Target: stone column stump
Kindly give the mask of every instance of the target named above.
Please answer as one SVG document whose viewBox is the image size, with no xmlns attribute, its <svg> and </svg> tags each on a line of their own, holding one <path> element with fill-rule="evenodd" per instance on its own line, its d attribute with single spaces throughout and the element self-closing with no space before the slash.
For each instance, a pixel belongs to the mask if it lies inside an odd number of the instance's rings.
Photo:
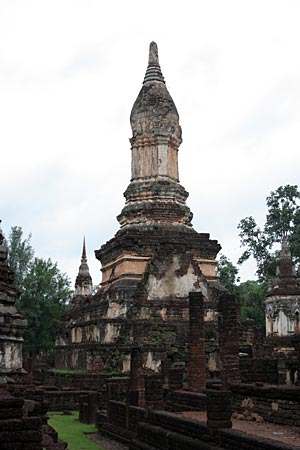
<svg viewBox="0 0 300 450">
<path fill-rule="evenodd" d="M 90 424 L 94 424 L 96 423 L 97 401 L 97 393 L 95 392 L 91 392 L 85 395 L 80 395 L 79 421 L 82 423 Z"/>
<path fill-rule="evenodd" d="M 184 370 L 181 368 L 170 368 L 168 372 L 168 382 L 169 390 L 173 391 L 175 390 L 179 390 L 183 389 L 183 380 Z"/>
<path fill-rule="evenodd" d="M 189 295 L 189 368 L 188 373 L 189 389 L 193 391 L 200 392 L 206 387 L 206 361 L 205 346 L 204 323 L 204 298 L 202 292 L 190 292 Z"/>
<path fill-rule="evenodd" d="M 129 404 L 134 406 L 145 407 L 145 389 L 143 369 L 143 355 L 141 347 L 137 346 L 131 349 L 131 357 L 130 376 L 129 383 L 128 398 Z"/>
<path fill-rule="evenodd" d="M 225 428 L 232 428 L 232 423 L 231 419 L 232 411 L 232 395 L 231 391 L 225 390 L 219 390 L 207 389 L 205 392 L 207 396 L 207 426 L 212 429 Z"/>
</svg>

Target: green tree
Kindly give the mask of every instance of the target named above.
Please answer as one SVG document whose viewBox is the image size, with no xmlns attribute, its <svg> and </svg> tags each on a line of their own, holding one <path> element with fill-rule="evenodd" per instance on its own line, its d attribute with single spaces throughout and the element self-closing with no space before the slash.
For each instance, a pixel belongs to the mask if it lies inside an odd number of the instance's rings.
<svg viewBox="0 0 300 450">
<path fill-rule="evenodd" d="M 33 259 L 34 251 L 31 245 L 31 234 L 29 234 L 27 238 L 23 238 L 23 231 L 21 227 L 17 226 L 12 226 L 7 243 L 9 251 L 7 260 L 8 264 L 14 271 L 15 275 L 14 284 L 19 290 L 21 294 L 23 293 L 24 281 L 29 272 Z"/>
<path fill-rule="evenodd" d="M 260 281 L 266 281 L 275 276 L 277 254 L 274 250 L 274 243 L 280 243 L 284 237 L 288 237 L 292 253 L 297 264 L 300 260 L 300 192 L 297 185 L 288 185 L 280 187 L 269 195 L 266 200 L 267 210 L 266 221 L 262 229 L 256 223 L 255 219 L 251 216 L 240 221 L 238 228 L 240 230 L 241 246 L 246 247 L 237 264 L 241 264 L 253 256 L 257 264 L 257 274 Z"/>
<path fill-rule="evenodd" d="M 70 298 L 71 294 L 70 287 L 70 281 L 66 275 L 61 273 L 58 268 L 50 259 L 46 260 L 38 258 L 35 258 L 24 281 L 24 290 L 19 302 L 18 306 L 21 311 L 28 320 L 28 327 L 24 336 L 24 350 L 34 354 L 43 351 L 48 351 L 54 349 L 55 341 L 55 335 L 65 310 L 66 301 Z"/>
<path fill-rule="evenodd" d="M 240 305 L 241 311 L 241 320 L 252 319 L 258 325 L 265 326 L 265 299 L 267 288 L 266 283 L 261 283 L 258 281 L 252 280 L 248 280 L 248 281 L 241 283 L 237 286 L 235 291 L 237 299 Z"/>
<path fill-rule="evenodd" d="M 240 305 L 241 311 L 241 320 L 253 319 L 257 325 L 264 325 L 265 319 L 265 306 L 266 284 L 258 281 L 250 280 L 239 284 L 240 279 L 238 275 L 238 269 L 225 255 L 221 255 L 217 265 L 217 273 L 220 282 L 223 287 L 236 296 L 236 298 Z"/>
<path fill-rule="evenodd" d="M 235 266 L 233 264 L 225 255 L 221 255 L 217 264 L 217 274 L 219 278 L 220 284 L 224 287 L 230 292 L 234 294 L 236 289 L 236 286 L 240 279 L 238 276 L 238 268 Z"/>
<path fill-rule="evenodd" d="M 38 258 L 34 258 L 34 251 L 31 245 L 31 235 L 25 238 L 21 227 L 11 227 L 11 231 L 7 242 L 9 251 L 8 256 L 8 263 L 15 273 L 15 285 L 20 291 L 20 297 L 17 304 L 18 308 L 28 320 L 28 327 L 24 336 L 24 349 L 29 352 L 36 353 L 42 351 L 47 351 L 54 348 L 55 339 L 55 335 L 61 319 L 65 311 L 65 305 L 67 300 L 71 297 L 70 282 L 67 276 L 59 271 L 57 264 L 52 262 L 51 259 L 46 260 Z"/>
</svg>

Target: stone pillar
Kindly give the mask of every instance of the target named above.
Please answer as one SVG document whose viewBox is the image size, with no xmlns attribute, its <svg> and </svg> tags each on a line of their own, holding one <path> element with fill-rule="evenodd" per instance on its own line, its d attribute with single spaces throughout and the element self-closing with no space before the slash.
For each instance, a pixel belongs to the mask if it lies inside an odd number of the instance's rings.
<svg viewBox="0 0 300 450">
<path fill-rule="evenodd" d="M 146 406 L 155 409 L 162 409 L 164 402 L 164 394 L 163 387 L 162 378 L 161 374 L 151 374 L 153 375 L 148 375 L 144 377 L 145 385 L 145 402 Z"/>
<path fill-rule="evenodd" d="M 145 391 L 143 369 L 143 356 L 142 351 L 140 347 L 133 347 L 131 350 L 131 357 L 130 376 L 129 385 L 128 400 L 129 404 L 134 406 L 145 407 Z"/>
<path fill-rule="evenodd" d="M 161 361 L 161 367 L 162 381 L 164 386 L 167 387 L 168 385 L 169 380 L 168 379 L 169 370 L 172 366 L 172 362 L 170 358 L 167 357 Z"/>
<path fill-rule="evenodd" d="M 205 347 L 204 324 L 204 300 L 202 292 L 190 292 L 189 295 L 189 367 L 188 371 L 189 389 L 195 391 L 202 391 L 206 386 L 206 362 Z"/>
<path fill-rule="evenodd" d="M 232 412 L 232 395 L 231 391 L 221 390 L 217 390 L 209 389 L 206 390 L 207 400 L 207 426 L 214 429 L 223 428 L 231 428 L 232 426 L 231 416 Z"/>
<path fill-rule="evenodd" d="M 93 424 L 97 423 L 96 422 L 97 402 L 97 392 L 90 392 L 88 393 L 80 396 L 79 418 L 80 423 Z"/>
<path fill-rule="evenodd" d="M 218 309 L 219 314 L 218 321 L 220 355 L 221 367 L 221 377 L 222 387 L 225 389 L 232 384 L 236 384 L 240 382 L 239 355 L 238 323 L 237 320 L 237 306 L 235 298 L 232 294 L 223 291 L 219 296 Z"/>
<path fill-rule="evenodd" d="M 168 387 L 170 391 L 181 390 L 183 389 L 183 382 L 184 370 L 181 368 L 170 368 L 168 372 Z"/>
</svg>

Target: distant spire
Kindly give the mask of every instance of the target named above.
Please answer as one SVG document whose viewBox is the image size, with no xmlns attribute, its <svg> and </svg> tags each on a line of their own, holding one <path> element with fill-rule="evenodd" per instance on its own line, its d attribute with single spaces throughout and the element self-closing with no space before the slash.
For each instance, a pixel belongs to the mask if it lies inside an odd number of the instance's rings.
<svg viewBox="0 0 300 450">
<path fill-rule="evenodd" d="M 81 265 L 80 263 L 78 274 L 75 283 L 76 292 L 77 294 L 86 295 L 90 294 L 92 290 L 92 279 L 89 272 L 89 268 L 87 262 L 86 249 L 85 238 L 84 236 L 83 243 L 82 253 L 81 260 Z"/>
<path fill-rule="evenodd" d="M 157 44 L 155 42 L 151 42 L 150 44 L 149 53 L 149 58 L 148 65 L 143 84 L 153 81 L 159 81 L 165 83 L 161 70 L 159 63 L 158 50 Z"/>
<path fill-rule="evenodd" d="M 291 259 L 291 252 L 289 244 L 288 239 L 287 237 L 284 237 L 282 241 L 282 244 L 280 254 L 280 258 L 283 259 Z"/>
<path fill-rule="evenodd" d="M 285 237 L 284 239 L 283 237 L 279 258 L 277 262 L 276 274 L 279 281 L 279 283 L 284 279 L 296 279 L 295 273 L 295 269 L 292 258 L 291 251 L 287 237 Z"/>
<path fill-rule="evenodd" d="M 299 293 L 299 286 L 295 271 L 295 267 L 294 265 L 288 240 L 288 238 L 283 238 L 279 257 L 277 261 L 276 270 L 276 278 L 273 285 L 268 292 L 268 297 L 279 293 L 285 295 L 294 294 L 296 289 Z"/>
<path fill-rule="evenodd" d="M 79 275 L 83 275 L 90 276 L 89 272 L 89 268 L 87 263 L 86 250 L 85 242 L 85 238 L 84 236 L 83 243 L 83 248 L 82 252 L 81 263 L 79 269 Z"/>
</svg>

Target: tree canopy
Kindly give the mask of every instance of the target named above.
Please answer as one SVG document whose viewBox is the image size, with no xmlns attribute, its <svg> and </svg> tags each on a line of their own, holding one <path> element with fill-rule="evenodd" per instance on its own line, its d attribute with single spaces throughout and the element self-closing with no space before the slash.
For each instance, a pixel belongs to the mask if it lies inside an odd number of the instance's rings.
<svg viewBox="0 0 300 450">
<path fill-rule="evenodd" d="M 245 282 L 239 283 L 240 279 L 238 275 L 239 271 L 237 267 L 224 255 L 221 255 L 217 265 L 217 273 L 220 282 L 223 287 L 236 296 L 236 298 L 240 306 L 241 316 L 241 320 L 251 319 L 255 321 L 256 324 L 264 326 L 265 322 L 265 297 L 267 288 L 265 283 L 255 280 L 249 280 Z"/>
<path fill-rule="evenodd" d="M 280 187 L 269 195 L 266 199 L 267 212 L 266 221 L 262 229 L 260 228 L 252 216 L 246 218 L 240 221 L 238 228 L 240 230 L 241 246 L 247 248 L 239 259 L 238 264 L 241 264 L 253 256 L 257 264 L 257 275 L 261 281 L 266 281 L 275 276 L 276 264 L 276 258 L 278 254 L 274 248 L 274 244 L 281 243 L 284 237 L 288 238 L 291 249 L 295 262 L 299 264 L 300 258 L 300 192 L 297 185 L 287 185 Z"/>
<path fill-rule="evenodd" d="M 23 238 L 23 232 L 22 228 L 17 226 L 12 226 L 10 232 L 9 237 L 7 243 L 9 251 L 7 260 L 8 264 L 15 273 L 14 283 L 17 288 L 22 295 L 24 286 L 24 281 L 30 269 L 34 254 L 34 251 L 31 245 L 31 234 L 29 234 L 27 238 Z"/>
<path fill-rule="evenodd" d="M 8 263 L 15 272 L 15 285 L 19 289 L 21 294 L 17 304 L 18 309 L 24 314 L 28 321 L 28 326 L 24 336 L 24 350 L 31 353 L 36 353 L 54 349 L 55 339 L 55 335 L 61 319 L 65 311 L 66 301 L 71 297 L 70 281 L 66 274 L 60 272 L 56 264 L 49 259 L 34 258 L 34 251 L 31 245 L 31 235 L 25 238 L 21 227 L 12 227 L 8 240 L 8 246 L 9 252 Z"/>
<path fill-rule="evenodd" d="M 219 278 L 220 284 L 224 287 L 230 292 L 234 294 L 236 290 L 237 284 L 238 283 L 240 279 L 238 276 L 238 268 L 224 255 L 220 255 L 220 257 L 217 266 L 217 274 Z"/>
</svg>

